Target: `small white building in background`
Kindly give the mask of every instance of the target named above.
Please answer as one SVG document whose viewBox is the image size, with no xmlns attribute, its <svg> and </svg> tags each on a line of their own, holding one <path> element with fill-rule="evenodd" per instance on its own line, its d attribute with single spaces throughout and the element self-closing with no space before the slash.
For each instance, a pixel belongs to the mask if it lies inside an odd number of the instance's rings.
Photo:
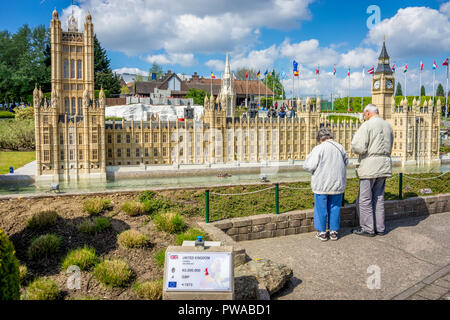
<svg viewBox="0 0 450 320">
<path fill-rule="evenodd" d="M 153 115 L 157 114 L 162 121 L 175 121 L 180 118 L 184 118 L 184 111 L 187 106 L 183 105 L 156 105 L 137 103 L 139 104 L 135 104 L 106 107 L 105 110 L 105 118 L 123 118 L 124 120 L 147 121 Z M 194 111 L 194 119 L 199 122 L 203 113 L 204 107 L 199 105 L 191 106 Z"/>
</svg>

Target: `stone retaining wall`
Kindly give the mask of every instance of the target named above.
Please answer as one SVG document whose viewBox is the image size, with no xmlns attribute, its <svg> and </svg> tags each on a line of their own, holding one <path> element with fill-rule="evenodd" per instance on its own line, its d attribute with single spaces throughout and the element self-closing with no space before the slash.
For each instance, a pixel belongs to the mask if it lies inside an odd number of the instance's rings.
<svg viewBox="0 0 450 320">
<path fill-rule="evenodd" d="M 201 225 L 208 227 L 213 237 L 217 235 L 211 227 L 221 231 L 223 240 L 214 238 L 215 240 L 224 241 L 229 245 L 233 245 L 230 241 L 236 242 L 240 241 L 261 239 L 310 232 L 314 231 L 313 210 L 296 211 L 280 214 L 269 214 L 223 220 L 209 224 Z M 385 210 L 386 220 L 420 216 L 450 211 L 450 194 L 443 194 L 434 196 L 410 198 L 403 200 L 394 200 L 385 202 Z M 341 209 L 341 227 L 354 227 L 359 225 L 355 205 L 347 205 Z"/>
</svg>

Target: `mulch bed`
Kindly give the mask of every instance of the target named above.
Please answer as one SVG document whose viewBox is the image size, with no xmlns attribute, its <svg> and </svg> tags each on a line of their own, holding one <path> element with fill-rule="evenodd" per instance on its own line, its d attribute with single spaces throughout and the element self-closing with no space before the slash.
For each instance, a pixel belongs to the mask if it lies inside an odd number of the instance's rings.
<svg viewBox="0 0 450 320">
<path fill-rule="evenodd" d="M 91 196 L 58 197 L 38 199 L 31 199 L 23 198 L 0 201 L 0 228 L 6 232 L 15 246 L 16 255 L 21 264 L 25 264 L 28 269 L 28 280 L 38 277 L 45 276 L 55 281 L 59 287 L 62 299 L 74 299 L 88 297 L 103 299 L 138 299 L 133 290 L 133 283 L 156 280 L 163 278 L 163 269 L 157 266 L 154 256 L 155 252 L 162 248 L 175 244 L 175 236 L 156 230 L 150 217 L 146 215 L 131 217 L 121 211 L 121 205 L 126 201 L 137 200 L 139 192 L 134 195 L 126 194 L 111 194 L 104 197 L 112 201 L 113 210 L 104 212 L 103 216 L 111 217 L 111 228 L 94 235 L 87 235 L 78 231 L 77 226 L 83 221 L 89 218 L 89 214 L 82 212 L 82 202 Z M 94 247 L 100 259 L 113 259 L 120 258 L 127 262 L 135 274 L 133 281 L 127 288 L 107 288 L 93 277 L 91 271 L 81 273 L 81 290 L 71 290 L 67 288 L 67 280 L 70 275 L 61 269 L 61 261 L 70 250 L 84 246 L 85 245 Z M 59 253 L 49 258 L 36 261 L 29 260 L 26 253 L 31 242 L 35 237 L 47 233 L 53 233 L 59 235 L 62 239 L 61 248 Z M 34 231 L 27 228 L 26 223 L 33 213 L 50 209 L 56 210 L 61 217 L 55 226 L 42 231 Z M 150 245 L 141 249 L 127 249 L 119 246 L 117 242 L 117 235 L 127 229 L 135 229 L 147 235 L 150 240 Z M 189 226 L 196 227 L 196 218 L 186 218 L 186 222 Z M 25 294 L 26 283 L 22 290 L 22 294 Z"/>
</svg>

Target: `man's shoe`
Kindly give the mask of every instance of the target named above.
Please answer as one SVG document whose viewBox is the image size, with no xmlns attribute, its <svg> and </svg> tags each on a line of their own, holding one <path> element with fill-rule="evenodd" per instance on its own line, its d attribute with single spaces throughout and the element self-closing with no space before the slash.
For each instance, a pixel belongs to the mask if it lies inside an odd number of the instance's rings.
<svg viewBox="0 0 450 320">
<path fill-rule="evenodd" d="M 357 229 L 352 229 L 352 233 L 355 234 L 368 237 L 373 237 L 376 235 L 373 233 L 369 233 L 365 231 L 361 228 L 355 228 Z"/>
<path fill-rule="evenodd" d="M 383 236 L 387 234 L 387 232 L 385 231 L 381 232 L 375 232 L 375 234 L 379 236 Z"/>
<path fill-rule="evenodd" d="M 316 234 L 316 238 L 317 238 L 322 241 L 327 241 L 328 239 L 327 233 L 325 232 L 317 232 Z"/>
</svg>

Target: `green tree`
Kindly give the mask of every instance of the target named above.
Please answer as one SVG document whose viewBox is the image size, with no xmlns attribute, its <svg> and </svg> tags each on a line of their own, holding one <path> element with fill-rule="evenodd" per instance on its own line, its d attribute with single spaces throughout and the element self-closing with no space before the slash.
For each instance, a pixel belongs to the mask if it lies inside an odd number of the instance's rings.
<svg viewBox="0 0 450 320">
<path fill-rule="evenodd" d="M 149 71 L 148 81 L 151 81 L 152 79 L 152 73 L 156 73 L 156 79 L 158 80 L 162 78 L 164 74 L 163 68 L 158 64 L 157 63 L 153 63 L 152 66 Z"/>
<path fill-rule="evenodd" d="M 274 71 L 271 73 L 269 73 L 263 81 L 263 82 L 269 89 L 274 91 L 275 95 L 275 99 L 285 99 L 285 94 L 280 79 L 280 74 Z"/>
<path fill-rule="evenodd" d="M 253 69 L 249 68 L 240 68 L 233 72 L 236 78 L 236 80 L 257 80 L 257 71 Z M 245 77 L 246 73 L 248 74 L 248 78 Z"/>
<path fill-rule="evenodd" d="M 436 91 L 436 96 L 440 96 L 444 97 L 445 96 L 444 89 L 441 83 L 439 83 L 439 84 Z"/>
<path fill-rule="evenodd" d="M 196 105 L 203 105 L 205 96 L 206 96 L 206 92 L 205 91 L 200 89 L 190 88 L 185 98 L 193 98 L 195 106 Z"/>
<path fill-rule="evenodd" d="M 126 86 L 122 86 L 120 91 L 122 95 L 123 94 L 130 94 L 130 91 L 128 87 Z"/>
<path fill-rule="evenodd" d="M 120 76 L 115 73 L 111 70 L 110 64 L 110 60 L 107 55 L 106 49 L 103 48 L 95 35 L 94 38 L 94 73 L 95 89 L 98 90 L 102 87 L 107 90 L 112 94 L 119 94 L 121 89 L 120 80 Z"/>
<path fill-rule="evenodd" d="M 38 26 L 31 30 L 27 25 L 23 25 L 15 34 L 11 34 L 7 31 L 0 32 L 0 101 L 17 101 L 21 100 L 25 101 L 27 95 L 32 94 L 35 84 L 39 84 L 42 88 L 44 92 L 49 90 L 51 81 L 50 56 L 50 47 L 49 32 L 44 25 Z"/>
<path fill-rule="evenodd" d="M 426 96 L 426 93 L 424 85 L 422 85 L 421 88 L 421 96 Z"/>
<path fill-rule="evenodd" d="M 143 82 L 144 81 L 143 76 L 138 74 L 137 76 L 136 74 L 135 82 Z"/>
<path fill-rule="evenodd" d="M 401 84 L 398 82 L 397 85 L 396 93 L 395 96 L 403 96 Z"/>
</svg>

